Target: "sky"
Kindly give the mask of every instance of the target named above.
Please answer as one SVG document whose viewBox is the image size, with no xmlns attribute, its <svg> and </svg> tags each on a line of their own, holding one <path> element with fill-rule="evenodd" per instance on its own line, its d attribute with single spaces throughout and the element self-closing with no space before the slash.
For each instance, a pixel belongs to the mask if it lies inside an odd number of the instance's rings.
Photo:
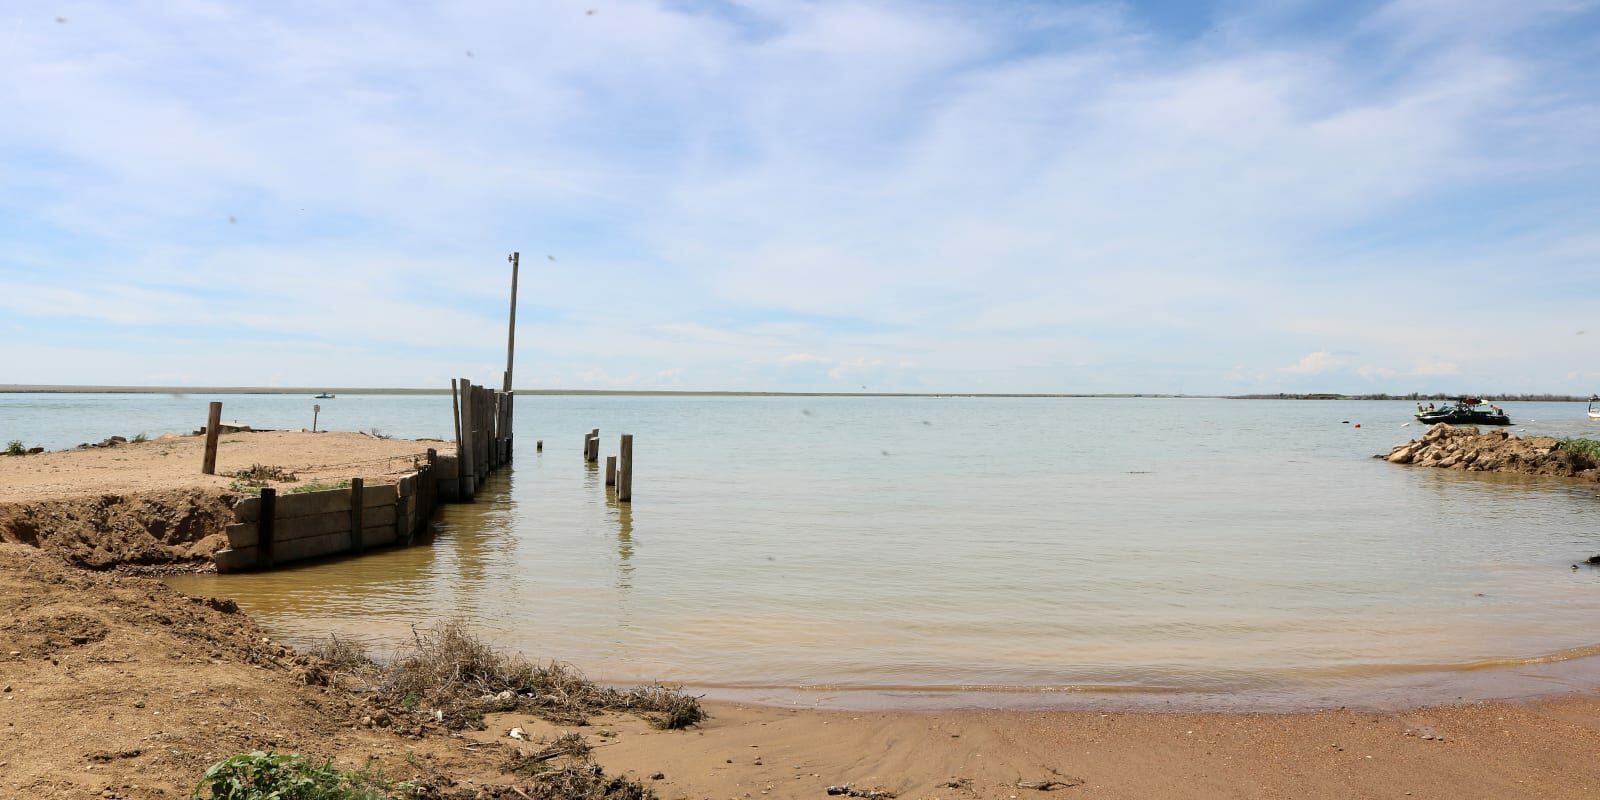
<svg viewBox="0 0 1600 800">
<path fill-rule="evenodd" d="M 1595 392 L 1600 384 L 1600 0 L 1255 0 L 1122 2 L 792 2 L 788 0 L 255 2 L 29 0 L 0 6 L 0 383 L 446 387 L 453 376 L 498 385 L 504 364 L 510 251 L 522 253 L 515 381 L 520 388 L 936 392 Z"/>
</svg>

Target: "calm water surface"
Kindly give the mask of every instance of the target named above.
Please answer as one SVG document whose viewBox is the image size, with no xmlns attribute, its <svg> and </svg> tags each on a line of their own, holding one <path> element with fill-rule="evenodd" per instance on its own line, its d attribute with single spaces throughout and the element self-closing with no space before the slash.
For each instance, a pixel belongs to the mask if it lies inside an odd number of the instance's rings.
<svg viewBox="0 0 1600 800">
<path fill-rule="evenodd" d="M 473 504 L 446 507 L 431 545 L 260 575 L 174 577 L 181 590 L 234 597 L 269 627 L 291 637 L 362 636 L 384 653 L 406 638 L 410 625 L 462 615 L 495 641 L 538 658 L 566 658 L 602 680 L 678 680 L 720 696 L 839 704 L 1350 705 L 1511 695 L 1600 685 L 1600 659 L 1584 658 L 1599 641 L 1600 571 L 1569 565 L 1600 550 L 1600 503 L 1590 485 L 1399 467 L 1369 457 L 1419 433 L 1406 403 L 1189 400 L 920 398 L 613 398 L 528 396 L 519 400 L 517 460 Z M 357 398 L 321 401 L 340 427 L 443 436 L 449 425 L 448 397 Z M 93 406 L 119 427 L 89 432 L 57 420 L 55 438 L 73 442 L 147 429 L 192 427 L 207 398 L 98 397 L 55 400 Z M 631 508 L 608 500 L 596 470 L 581 461 L 582 433 L 596 426 L 613 454 L 618 432 L 636 433 L 635 497 Z M 1527 434 L 1600 432 L 1575 404 L 1508 404 Z M 289 426 L 309 398 L 222 398 L 255 424 Z M 16 418 L 52 431 L 29 401 L 0 396 L 0 423 Z"/>
</svg>

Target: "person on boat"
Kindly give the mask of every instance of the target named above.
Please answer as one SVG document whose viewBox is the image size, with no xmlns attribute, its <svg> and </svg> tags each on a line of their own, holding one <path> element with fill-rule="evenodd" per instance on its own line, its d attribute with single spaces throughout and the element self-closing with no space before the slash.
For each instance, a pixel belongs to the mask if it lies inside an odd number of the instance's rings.
<svg viewBox="0 0 1600 800">
<path fill-rule="evenodd" d="M 1423 404 L 1419 402 L 1417 405 L 1417 411 L 1420 413 L 1425 411 Z"/>
</svg>

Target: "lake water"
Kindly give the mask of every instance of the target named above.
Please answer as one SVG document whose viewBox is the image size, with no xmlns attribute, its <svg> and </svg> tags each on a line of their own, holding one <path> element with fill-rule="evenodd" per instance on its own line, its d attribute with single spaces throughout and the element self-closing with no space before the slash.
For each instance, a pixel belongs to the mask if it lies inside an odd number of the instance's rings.
<svg viewBox="0 0 1600 800">
<path fill-rule="evenodd" d="M 1600 686 L 1600 570 L 1570 565 L 1600 551 L 1600 503 L 1591 484 L 1393 466 L 1370 457 L 1426 430 L 1410 424 L 1411 403 L 1178 399 L 523 397 L 518 400 L 516 461 L 472 504 L 445 507 L 432 544 L 265 574 L 172 578 L 185 591 L 234 597 L 263 623 L 294 641 L 337 633 L 365 638 L 384 654 L 409 636 L 410 625 L 464 616 L 493 641 L 537 658 L 567 659 L 601 680 L 682 682 L 717 697 L 839 705 L 1057 705 L 1275 708 L 1427 702 Z M 148 396 L 0 396 L 0 434 L 56 445 L 198 426 L 209 398 Z M 448 437 L 449 397 L 347 397 L 322 402 L 327 426 Z M 580 455 L 584 432 L 597 426 L 611 454 L 621 431 L 636 434 L 634 502 L 618 506 Z M 307 426 L 311 398 L 224 396 L 225 414 L 265 427 Z M 1507 403 L 1524 434 L 1597 435 L 1580 404 Z"/>
</svg>

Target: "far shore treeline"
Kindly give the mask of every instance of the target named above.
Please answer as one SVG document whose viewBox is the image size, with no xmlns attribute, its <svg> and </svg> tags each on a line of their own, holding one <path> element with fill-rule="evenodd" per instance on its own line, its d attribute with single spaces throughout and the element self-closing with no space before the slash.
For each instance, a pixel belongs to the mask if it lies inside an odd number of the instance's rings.
<svg viewBox="0 0 1600 800">
<path fill-rule="evenodd" d="M 1276 400 L 1456 400 L 1462 393 L 1357 394 L 1319 393 L 1277 393 L 1234 395 L 1157 393 L 1069 393 L 937 392 L 798 392 L 719 390 L 516 389 L 514 393 L 522 395 L 575 396 L 678 396 L 788 397 L 1017 398 L 1085 398 L 1128 399 L 1150 398 Z M 0 384 L 0 394 L 59 394 L 290 395 L 323 393 L 357 395 L 450 395 L 449 388 L 353 387 L 235 387 Z M 1490 393 L 1470 395 L 1486 401 L 1503 402 L 1587 402 L 1589 396 L 1531 393 Z"/>
<path fill-rule="evenodd" d="M 1228 399 L 1282 399 L 1305 400 L 1403 400 L 1410 401 L 1455 400 L 1463 397 L 1462 393 L 1435 393 L 1385 394 L 1366 394 L 1348 395 L 1332 393 L 1292 394 L 1287 393 L 1269 394 L 1256 394 L 1233 396 Z M 1554 394 L 1524 393 L 1489 393 L 1468 395 L 1487 402 L 1587 402 L 1590 397 Z"/>
</svg>

